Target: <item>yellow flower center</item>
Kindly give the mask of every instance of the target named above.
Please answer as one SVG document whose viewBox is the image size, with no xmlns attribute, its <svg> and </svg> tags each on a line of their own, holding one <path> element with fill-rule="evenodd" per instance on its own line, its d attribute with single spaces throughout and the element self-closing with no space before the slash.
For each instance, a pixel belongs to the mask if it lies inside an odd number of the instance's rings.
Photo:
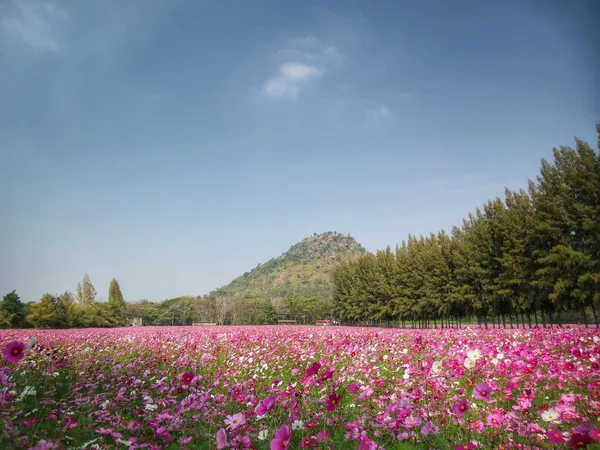
<svg viewBox="0 0 600 450">
<path fill-rule="evenodd" d="M 19 349 L 17 348 L 13 348 L 12 350 L 12 354 L 15 355 L 19 354 Z"/>
</svg>

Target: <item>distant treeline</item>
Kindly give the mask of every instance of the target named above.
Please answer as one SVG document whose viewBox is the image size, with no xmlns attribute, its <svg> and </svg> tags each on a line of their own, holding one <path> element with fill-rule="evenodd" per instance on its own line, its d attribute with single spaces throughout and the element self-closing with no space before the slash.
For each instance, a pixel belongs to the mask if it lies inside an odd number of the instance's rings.
<svg viewBox="0 0 600 450">
<path fill-rule="evenodd" d="M 147 300 L 127 304 L 127 314 L 130 319 L 140 318 L 143 325 L 190 325 L 194 323 L 214 323 L 220 325 L 251 325 L 276 324 L 278 319 L 278 314 L 296 317 L 300 323 L 313 323 L 317 320 L 329 317 L 331 310 L 331 303 L 322 297 L 305 297 L 278 299 L 251 297 L 237 297 L 225 295 L 207 295 L 197 297 L 187 296 L 170 299 L 160 302 L 151 302 Z"/>
<path fill-rule="evenodd" d="M 75 294 L 67 291 L 60 295 L 48 293 L 44 294 L 39 301 L 26 303 L 22 302 L 16 290 L 6 294 L 0 302 L 0 328 L 35 328 L 50 329 L 123 326 L 127 324 L 126 305 L 119 285 L 116 279 L 111 280 L 109 287 L 109 295 L 108 302 L 96 302 L 96 291 L 87 274 L 86 273 L 82 280 L 77 286 Z"/>
<path fill-rule="evenodd" d="M 416 321 L 422 325 L 431 322 L 455 325 L 457 320 L 476 317 L 481 323 L 515 323 L 549 322 L 574 319 L 576 314 L 583 321 L 593 320 L 598 325 L 597 308 L 600 302 L 600 156 L 586 142 L 576 139 L 576 148 L 563 147 L 554 150 L 554 162 L 542 160 L 540 172 L 535 182 L 530 180 L 528 189 L 515 192 L 507 189 L 503 199 L 490 200 L 464 220 L 461 227 L 454 227 L 449 234 L 443 231 L 425 236 L 411 236 L 393 251 L 389 248 L 339 265 L 334 272 L 332 293 L 335 315 L 345 322 L 378 321 Z M 597 127 L 600 149 L 600 126 Z"/>
</svg>

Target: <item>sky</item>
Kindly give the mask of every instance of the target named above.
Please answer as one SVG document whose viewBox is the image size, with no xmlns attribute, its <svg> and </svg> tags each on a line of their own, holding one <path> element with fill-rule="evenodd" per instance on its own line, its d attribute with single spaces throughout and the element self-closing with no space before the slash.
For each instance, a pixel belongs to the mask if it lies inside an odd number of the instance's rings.
<svg viewBox="0 0 600 450">
<path fill-rule="evenodd" d="M 107 299 L 109 281 L 116 277 L 127 300 L 160 300 L 174 296 L 207 294 L 315 232 L 336 231 L 353 236 L 371 252 L 400 243 L 409 236 L 450 229 L 487 200 L 503 194 L 504 188 L 519 189 L 538 174 L 541 158 L 552 159 L 552 147 L 574 145 L 576 136 L 596 145 L 595 124 L 600 122 L 600 39 L 596 25 L 600 2 L 589 0 L 428 0 L 418 1 L 144 0 L 0 1 L 0 296 L 15 289 L 24 301 L 38 300 L 45 292 L 74 291 L 79 280 L 88 272 L 101 300 Z"/>
</svg>

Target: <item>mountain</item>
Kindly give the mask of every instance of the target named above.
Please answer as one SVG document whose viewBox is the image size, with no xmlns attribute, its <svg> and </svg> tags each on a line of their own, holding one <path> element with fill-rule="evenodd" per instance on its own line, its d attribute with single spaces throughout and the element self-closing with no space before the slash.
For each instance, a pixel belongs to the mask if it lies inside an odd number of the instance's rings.
<svg viewBox="0 0 600 450">
<path fill-rule="evenodd" d="M 210 293 L 214 295 L 249 296 L 277 298 L 318 296 L 327 298 L 330 294 L 332 271 L 339 262 L 359 256 L 367 251 L 353 237 L 335 232 L 328 232 L 321 234 L 315 234 L 294 245 L 279 257 L 271 259 L 235 279 L 230 283 Z"/>
</svg>

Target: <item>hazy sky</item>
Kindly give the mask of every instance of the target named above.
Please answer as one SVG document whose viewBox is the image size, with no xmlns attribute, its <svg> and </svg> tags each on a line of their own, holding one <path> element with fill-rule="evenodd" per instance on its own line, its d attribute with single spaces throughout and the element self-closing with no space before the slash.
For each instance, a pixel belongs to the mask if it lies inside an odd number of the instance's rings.
<svg viewBox="0 0 600 450">
<path fill-rule="evenodd" d="M 110 278 L 117 277 L 127 300 L 207 293 L 315 232 L 336 231 L 351 234 L 371 252 L 400 242 L 409 235 L 448 229 L 486 200 L 503 194 L 504 186 L 518 188 L 537 175 L 541 157 L 551 158 L 552 146 L 574 145 L 574 135 L 596 143 L 594 124 L 600 121 L 598 87 L 600 38 L 595 32 L 600 2 L 547 0 L 365 1 L 89 0 L 56 1 L 0 0 L 0 296 L 15 288 L 24 300 L 36 300 L 45 292 L 72 290 L 87 271 L 102 300 L 106 298 Z"/>
</svg>

